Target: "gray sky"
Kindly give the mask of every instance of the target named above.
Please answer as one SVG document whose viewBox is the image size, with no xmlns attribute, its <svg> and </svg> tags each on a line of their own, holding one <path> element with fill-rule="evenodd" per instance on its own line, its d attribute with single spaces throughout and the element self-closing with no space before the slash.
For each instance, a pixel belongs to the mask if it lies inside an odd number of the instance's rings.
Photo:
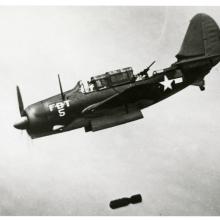
<svg viewBox="0 0 220 220">
<path fill-rule="evenodd" d="M 220 83 L 219 64 L 206 78 L 206 92 L 202 92 L 196 87 L 190 87 L 162 102 L 144 110 L 144 119 L 113 128 L 94 133 L 86 133 L 81 129 L 32 141 L 26 134 L 11 127 L 19 117 L 15 88 L 16 84 L 20 85 L 25 106 L 58 93 L 57 73 L 61 74 L 64 90 L 71 89 L 79 79 L 88 79 L 92 76 L 123 67 L 132 66 L 136 74 L 156 58 L 157 63 L 152 69 L 166 68 L 175 61 L 175 57 L 180 47 L 190 19 L 197 13 L 204 12 L 210 15 L 220 24 L 220 7 L 63 7 L 35 7 L 2 7 L 0 9 L 0 67 L 1 79 L 0 94 L 2 102 L 0 118 L 1 122 L 0 169 L 0 215 L 219 215 L 220 199 L 220 116 Z M 132 195 L 140 192 L 144 202 L 116 210 L 109 209 L 109 202 L 113 199 Z"/>
</svg>

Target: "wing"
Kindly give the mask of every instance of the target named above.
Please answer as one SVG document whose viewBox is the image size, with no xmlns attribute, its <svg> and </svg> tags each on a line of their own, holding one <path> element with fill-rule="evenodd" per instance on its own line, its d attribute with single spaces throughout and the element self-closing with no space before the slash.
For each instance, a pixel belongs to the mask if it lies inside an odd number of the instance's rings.
<svg viewBox="0 0 220 220">
<path fill-rule="evenodd" d="M 119 93 L 117 93 L 106 99 L 102 101 L 91 105 L 85 108 L 82 112 L 83 113 L 93 112 L 99 110 L 110 108 L 115 108 L 113 107 L 124 105 L 129 103 L 133 103 L 140 99 L 145 99 L 146 102 L 146 100 L 151 104 L 155 101 L 151 99 L 153 98 L 147 97 L 151 92 L 149 91 L 153 88 L 145 84 L 140 84 L 142 85 L 135 85 Z"/>
</svg>

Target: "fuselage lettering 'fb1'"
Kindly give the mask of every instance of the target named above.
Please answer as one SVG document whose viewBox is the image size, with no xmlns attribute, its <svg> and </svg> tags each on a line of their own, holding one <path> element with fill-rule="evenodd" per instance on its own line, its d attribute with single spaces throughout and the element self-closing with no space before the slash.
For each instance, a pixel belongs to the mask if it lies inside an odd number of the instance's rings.
<svg viewBox="0 0 220 220">
<path fill-rule="evenodd" d="M 65 101 L 53 103 L 48 106 L 51 113 L 52 112 L 53 112 L 55 108 L 57 110 L 60 117 L 64 117 L 66 115 L 65 108 L 66 107 L 70 107 L 70 100 L 65 100 Z"/>
<path fill-rule="evenodd" d="M 191 20 L 180 50 L 176 56 L 177 61 L 166 68 L 159 71 L 153 71 L 153 74 L 148 74 L 149 69 L 153 65 L 155 61 L 141 72 L 134 74 L 131 67 L 111 71 L 92 77 L 84 86 L 80 80 L 75 87 L 69 91 L 63 92 L 61 83 L 59 77 L 60 94 L 33 104 L 24 109 L 22 99 L 19 88 L 17 86 L 17 94 L 20 113 L 22 120 L 13 126 L 18 129 L 26 129 L 31 138 L 36 138 L 80 128 L 84 128 L 86 132 L 91 131 L 96 131 L 126 123 L 143 118 L 141 110 L 158 102 L 180 91 L 190 85 L 198 86 L 202 91 L 206 88 L 204 78 L 220 60 L 220 29 L 214 20 L 209 16 L 205 14 L 197 14 Z"/>
</svg>

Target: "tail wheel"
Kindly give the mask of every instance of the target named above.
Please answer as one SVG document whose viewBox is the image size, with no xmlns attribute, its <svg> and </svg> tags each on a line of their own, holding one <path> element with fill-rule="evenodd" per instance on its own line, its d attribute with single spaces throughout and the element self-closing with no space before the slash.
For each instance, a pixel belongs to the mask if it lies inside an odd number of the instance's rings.
<svg viewBox="0 0 220 220">
<path fill-rule="evenodd" d="M 205 87 L 203 86 L 201 86 L 199 87 L 201 91 L 204 91 L 205 89 Z"/>
</svg>

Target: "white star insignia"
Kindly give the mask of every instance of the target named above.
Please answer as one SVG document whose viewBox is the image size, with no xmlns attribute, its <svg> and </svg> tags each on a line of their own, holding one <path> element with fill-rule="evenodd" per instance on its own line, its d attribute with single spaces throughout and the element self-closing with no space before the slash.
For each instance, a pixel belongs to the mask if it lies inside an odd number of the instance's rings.
<svg viewBox="0 0 220 220">
<path fill-rule="evenodd" d="M 169 88 L 170 89 L 172 89 L 172 85 L 171 85 L 173 81 L 174 80 L 169 80 L 165 74 L 164 76 L 164 81 L 160 82 L 160 85 L 161 83 L 164 87 L 164 91 Z"/>
</svg>

